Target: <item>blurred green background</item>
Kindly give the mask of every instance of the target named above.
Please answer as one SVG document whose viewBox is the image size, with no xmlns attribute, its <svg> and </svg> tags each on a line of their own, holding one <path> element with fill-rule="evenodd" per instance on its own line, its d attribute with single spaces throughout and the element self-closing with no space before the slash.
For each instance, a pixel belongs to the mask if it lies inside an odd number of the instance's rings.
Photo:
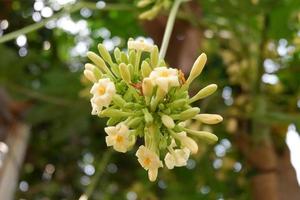
<svg viewBox="0 0 300 200">
<path fill-rule="evenodd" d="M 181 68 L 187 76 L 193 62 L 202 51 L 208 55 L 208 62 L 202 74 L 193 86 L 192 94 L 208 84 L 215 83 L 219 86 L 217 93 L 199 103 L 202 112 L 222 114 L 224 121 L 220 124 L 212 127 L 193 123 L 194 128 L 212 130 L 219 138 L 219 142 L 214 145 L 199 144 L 199 154 L 191 157 L 186 167 L 160 170 L 158 180 L 153 183 L 149 182 L 146 171 L 141 168 L 136 159 L 134 150 L 125 154 L 109 151 L 105 144 L 104 121 L 91 115 L 91 108 L 86 93 L 86 82 L 81 78 L 87 50 L 96 51 L 96 45 L 103 42 L 107 49 L 111 50 L 115 47 L 126 48 L 126 39 L 142 37 L 159 45 L 162 37 L 168 11 L 164 9 L 157 18 L 150 22 L 139 20 L 138 16 L 143 10 L 136 8 L 136 1 L 124 0 L 99 1 L 67 0 L 0 0 L 0 135 L 2 141 L 0 147 L 0 181 L 5 172 L 5 158 L 12 154 L 5 155 L 5 144 L 8 148 L 8 153 L 12 149 L 6 141 L 10 134 L 18 134 L 14 127 L 23 122 L 29 128 L 30 136 L 23 164 L 15 171 L 21 171 L 16 186 L 15 199 L 82 199 L 82 194 L 91 193 L 91 199 L 165 199 L 169 200 L 194 199 L 229 199 L 296 200 L 300 199 L 300 187 L 296 177 L 296 168 L 300 179 L 300 138 L 297 130 L 300 126 L 300 0 L 194 0 L 181 6 L 167 56 L 167 62 L 174 67 Z M 19 31 L 6 41 L 5 35 L 14 31 Z"/>
</svg>

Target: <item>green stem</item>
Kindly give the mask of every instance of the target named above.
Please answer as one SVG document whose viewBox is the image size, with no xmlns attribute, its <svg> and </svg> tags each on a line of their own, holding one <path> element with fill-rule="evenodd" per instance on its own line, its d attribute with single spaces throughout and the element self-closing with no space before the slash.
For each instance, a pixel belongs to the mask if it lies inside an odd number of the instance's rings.
<svg viewBox="0 0 300 200">
<path fill-rule="evenodd" d="M 159 56 L 161 58 L 159 59 L 164 59 L 166 54 L 166 53 L 169 43 L 171 35 L 171 34 L 173 30 L 174 25 L 176 16 L 180 5 L 184 0 L 175 0 L 174 4 L 173 5 L 169 16 L 168 19 L 162 43 Z"/>
<path fill-rule="evenodd" d="M 132 9 L 132 7 L 128 5 L 120 4 L 108 4 L 103 8 L 99 9 L 96 5 L 95 3 L 84 2 L 80 2 L 75 5 L 76 6 L 68 7 L 64 8 L 63 10 L 55 14 L 51 17 L 43 20 L 37 23 L 32 24 L 20 29 L 10 33 L 3 35 L 5 36 L 0 37 L 0 43 L 3 43 L 12 40 L 16 38 L 20 35 L 29 33 L 33 31 L 35 31 L 45 26 L 49 21 L 54 20 L 66 14 L 70 14 L 75 12 L 81 9 L 82 8 L 97 9 L 102 10 L 100 11 L 119 10 L 128 10 Z"/>
<path fill-rule="evenodd" d="M 101 176 L 104 172 L 105 168 L 107 165 L 112 153 L 112 152 L 111 148 L 104 153 L 104 154 L 102 158 L 98 164 L 97 169 L 96 167 L 97 171 L 96 173 L 92 178 L 92 180 L 85 193 L 86 194 L 80 195 L 82 196 L 78 199 L 81 200 L 81 199 L 88 200 L 90 198 L 93 193 L 95 189 L 98 184 L 99 180 Z"/>
</svg>

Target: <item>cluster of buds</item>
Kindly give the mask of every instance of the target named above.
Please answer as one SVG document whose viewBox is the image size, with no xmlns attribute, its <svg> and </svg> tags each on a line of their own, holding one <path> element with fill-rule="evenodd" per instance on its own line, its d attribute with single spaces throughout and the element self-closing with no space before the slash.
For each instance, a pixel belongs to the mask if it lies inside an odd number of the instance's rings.
<svg viewBox="0 0 300 200">
<path fill-rule="evenodd" d="M 209 132 L 193 130 L 185 126 L 187 120 L 196 120 L 202 123 L 211 124 L 216 124 L 223 120 L 220 115 L 200 113 L 200 109 L 191 105 L 195 101 L 202 99 L 210 95 L 216 91 L 218 85 L 212 84 L 202 89 L 194 96 L 190 98 L 188 93 L 188 89 L 193 80 L 201 73 L 207 59 L 205 54 L 201 54 L 194 64 L 187 80 L 185 80 L 183 73 L 179 70 L 167 67 L 163 59 L 159 58 L 159 51 L 157 46 L 148 44 L 141 40 L 136 40 L 130 39 L 128 42 L 128 51 L 124 52 L 117 48 L 114 51 L 114 59 L 102 44 L 98 45 L 100 56 L 92 52 L 87 53 L 88 58 L 93 62 L 85 65 L 84 76 L 94 84 L 90 90 L 91 96 L 92 114 L 101 117 L 108 117 L 107 126 L 104 131 L 107 133 L 106 140 L 107 146 L 112 146 L 116 151 L 124 153 L 131 149 L 136 143 L 140 145 L 136 153 L 139 162 L 144 169 L 148 171 L 148 176 L 151 181 L 156 181 L 159 168 L 165 166 L 169 169 L 176 167 L 185 166 L 190 155 L 197 153 L 198 146 L 193 138 L 197 137 L 210 143 L 214 143 L 218 140 L 217 136 Z"/>
</svg>

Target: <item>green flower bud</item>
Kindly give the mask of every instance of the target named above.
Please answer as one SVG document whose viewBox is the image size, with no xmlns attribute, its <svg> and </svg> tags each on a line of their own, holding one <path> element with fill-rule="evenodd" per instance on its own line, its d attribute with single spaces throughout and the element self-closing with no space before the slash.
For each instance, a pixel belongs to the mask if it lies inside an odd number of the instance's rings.
<svg viewBox="0 0 300 200">
<path fill-rule="evenodd" d="M 110 70 L 109 69 L 106 65 L 102 58 L 93 52 L 88 51 L 90 52 L 87 53 L 87 57 L 100 68 L 100 69 L 113 77 L 114 77 Z"/>
<path fill-rule="evenodd" d="M 208 124 L 216 124 L 222 122 L 220 121 L 224 121 L 223 120 L 222 116 L 215 114 L 199 114 L 197 115 L 193 118 L 203 123 Z"/>
<path fill-rule="evenodd" d="M 152 116 L 147 109 L 143 109 L 144 116 L 146 124 L 151 124 L 153 121 L 153 117 Z"/>
<path fill-rule="evenodd" d="M 110 55 L 110 54 L 104 46 L 103 44 L 98 44 L 98 50 L 102 58 L 111 66 L 112 66 L 113 62 L 112 63 L 112 59 Z"/>
<path fill-rule="evenodd" d="M 100 113 L 101 118 L 102 117 L 128 117 L 133 115 L 135 113 L 132 113 L 121 111 L 118 109 L 108 108 L 104 110 Z"/>
<path fill-rule="evenodd" d="M 131 83 L 131 77 L 130 72 L 127 65 L 123 63 L 122 62 L 119 66 L 119 68 L 120 74 L 123 80 L 128 83 Z"/>
<path fill-rule="evenodd" d="M 211 84 L 202 89 L 194 96 L 189 100 L 189 104 L 190 103 L 194 102 L 200 99 L 202 99 L 214 93 L 217 89 L 217 85 L 215 84 Z"/>
<path fill-rule="evenodd" d="M 117 124 L 122 121 L 122 118 L 118 117 L 112 117 L 111 119 L 110 117 L 106 124 L 109 126 L 113 126 Z"/>
<path fill-rule="evenodd" d="M 158 106 L 158 107 L 160 110 L 164 110 L 165 109 L 165 105 L 162 103 L 161 102 Z"/>
<path fill-rule="evenodd" d="M 162 149 L 166 149 L 168 145 L 168 138 L 166 137 L 161 137 L 159 144 L 159 148 Z"/>
<path fill-rule="evenodd" d="M 154 68 L 158 66 L 159 56 L 159 51 L 157 46 L 155 45 L 152 51 L 151 52 L 150 57 L 151 61 L 151 65 L 153 69 Z"/>
<path fill-rule="evenodd" d="M 144 117 L 136 117 L 132 119 L 127 123 L 127 125 L 132 128 L 134 128 L 140 125 L 140 123 L 142 123 L 144 119 L 142 118 Z"/>
<path fill-rule="evenodd" d="M 117 64 L 113 64 L 111 67 L 111 70 L 118 78 L 120 75 L 119 69 Z"/>
<path fill-rule="evenodd" d="M 115 48 L 114 53 L 115 61 L 116 59 L 117 63 L 121 63 L 122 62 L 121 59 L 121 52 L 119 48 Z"/>
<path fill-rule="evenodd" d="M 123 106 L 127 103 L 119 94 L 118 96 L 117 94 L 113 96 L 112 99 L 115 104 L 120 107 L 125 107 Z"/>
<path fill-rule="evenodd" d="M 141 67 L 142 76 L 144 77 L 144 78 L 149 76 L 152 71 L 152 69 L 149 64 L 148 62 L 144 61 L 143 60 Z"/>
<path fill-rule="evenodd" d="M 127 55 L 123 52 L 121 52 L 121 62 L 128 64 L 128 59 Z"/>
<path fill-rule="evenodd" d="M 142 87 L 143 95 L 149 97 L 151 97 L 153 92 L 153 86 L 151 80 L 152 79 L 146 78 L 145 78 L 142 83 Z"/>
<path fill-rule="evenodd" d="M 177 109 L 180 108 L 185 105 L 187 104 L 187 100 L 185 99 L 180 99 L 173 101 L 173 102 L 168 104 L 168 108 L 169 107 L 173 109 Z"/>
<path fill-rule="evenodd" d="M 161 118 L 163 124 L 168 128 L 173 129 L 175 126 L 174 120 L 169 116 L 167 115 L 162 115 Z"/>
<path fill-rule="evenodd" d="M 134 50 L 130 50 L 129 55 L 129 63 L 133 65 L 135 65 L 136 56 L 136 52 Z"/>
<path fill-rule="evenodd" d="M 129 64 L 127 65 L 130 72 L 132 79 L 134 76 L 134 68 L 132 64 Z"/>
<path fill-rule="evenodd" d="M 187 87 L 191 84 L 194 79 L 200 75 L 204 67 L 207 60 L 207 58 L 206 54 L 202 53 L 197 59 L 194 64 L 192 68 L 189 76 L 185 84 L 184 83 L 185 87 Z"/>
<path fill-rule="evenodd" d="M 183 120 L 181 121 L 185 120 L 190 119 L 192 118 L 200 112 L 200 108 L 196 107 L 194 107 L 189 109 L 188 109 L 180 113 L 179 116 L 180 120 Z"/>
<path fill-rule="evenodd" d="M 206 131 L 198 131 L 184 128 L 184 130 L 188 133 L 198 137 L 203 140 L 209 143 L 210 144 L 214 143 L 218 141 L 218 137 L 214 134 Z"/>
</svg>

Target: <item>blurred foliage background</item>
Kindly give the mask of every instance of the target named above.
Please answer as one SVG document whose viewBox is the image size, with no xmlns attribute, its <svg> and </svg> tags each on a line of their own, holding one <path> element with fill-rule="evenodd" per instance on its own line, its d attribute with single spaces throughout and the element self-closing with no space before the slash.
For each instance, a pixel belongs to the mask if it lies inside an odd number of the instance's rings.
<svg viewBox="0 0 300 200">
<path fill-rule="evenodd" d="M 187 167 L 171 170 L 161 170 L 157 182 L 150 183 L 144 170 L 139 165 L 132 150 L 129 154 L 111 153 L 105 145 L 103 128 L 106 122 L 90 115 L 91 109 L 88 99 L 84 95 L 86 91 L 85 82 L 82 78 L 83 65 L 87 60 L 85 55 L 88 50 L 96 51 L 96 45 L 101 42 L 111 51 L 114 47 L 126 48 L 126 39 L 142 37 L 151 42 L 160 43 L 168 11 L 163 9 L 161 13 L 153 22 L 140 21 L 137 16 L 143 11 L 135 7 L 136 1 L 124 0 L 96 1 L 70 0 L 0 0 L 0 86 L 6 90 L 14 101 L 21 102 L 25 105 L 22 111 L 23 119 L 30 127 L 30 138 L 16 193 L 16 199 L 79 199 L 82 194 L 91 192 L 91 199 L 220 199 L 299 199 L 300 194 L 295 172 L 290 161 L 290 156 L 299 157 L 299 135 L 296 131 L 300 124 L 300 0 L 194 0 L 181 7 L 166 61 L 188 73 L 192 63 L 200 52 L 206 52 L 208 56 L 208 63 L 201 77 L 194 85 L 195 91 L 211 82 L 219 85 L 218 93 L 200 103 L 201 112 L 220 113 L 224 118 L 224 122 L 219 125 L 212 127 L 191 123 L 194 128 L 211 129 L 219 138 L 219 142 L 211 147 L 201 143 L 199 153 L 188 161 Z M 290 153 L 287 144 L 289 134 L 298 142 L 290 150 L 298 148 L 298 152 Z M 5 35 L 18 30 L 16 37 L 3 41 Z M 299 169 L 299 159 L 292 164 Z M 24 31 L 20 29 L 35 23 Z"/>
</svg>

